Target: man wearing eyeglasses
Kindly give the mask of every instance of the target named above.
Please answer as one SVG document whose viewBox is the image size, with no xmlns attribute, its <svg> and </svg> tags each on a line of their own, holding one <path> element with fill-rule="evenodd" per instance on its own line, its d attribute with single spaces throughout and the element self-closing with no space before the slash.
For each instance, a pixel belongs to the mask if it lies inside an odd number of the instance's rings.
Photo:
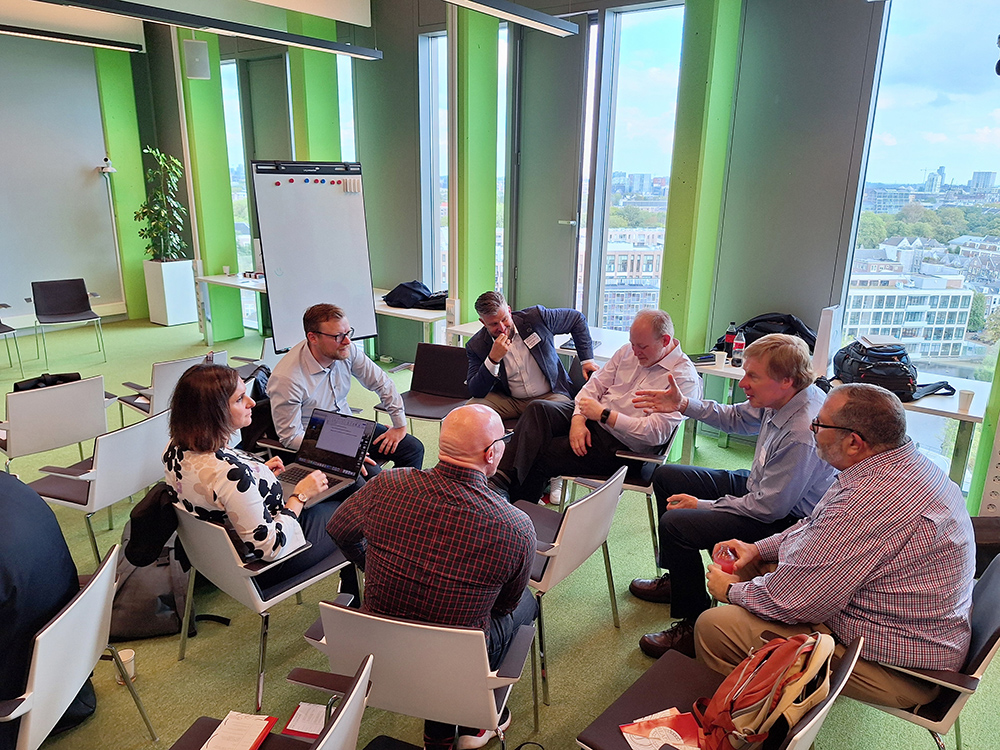
<svg viewBox="0 0 1000 750">
<path fill-rule="evenodd" d="M 808 515 L 831 483 L 837 472 L 817 455 L 809 425 L 824 402 L 825 394 L 815 385 L 808 346 L 798 337 L 782 334 L 768 334 L 746 348 L 741 384 L 748 401 L 733 406 L 683 396 L 672 382 L 665 391 L 638 391 L 633 402 L 646 412 L 678 412 L 729 433 L 758 436 L 751 471 L 730 471 L 668 464 L 658 468 L 652 478 L 660 513 L 659 536 L 660 566 L 669 572 L 656 579 L 635 579 L 630 586 L 630 593 L 643 600 L 670 604 L 675 623 L 667 630 L 642 636 L 640 649 L 656 659 L 671 648 L 694 657 L 694 624 L 699 614 L 711 605 L 706 591 L 701 550 L 710 549 L 718 542 L 733 537 L 752 542 L 776 533 Z"/>
<path fill-rule="evenodd" d="M 393 382 L 351 339 L 353 329 L 341 308 L 331 304 L 317 304 L 304 311 L 303 322 L 306 339 L 292 347 L 275 367 L 268 381 L 267 394 L 270 400 L 272 417 L 281 443 L 288 449 L 298 451 L 313 409 L 317 408 L 347 414 L 351 413 L 347 399 L 352 376 L 367 389 L 376 393 L 391 418 L 392 428 L 377 424 L 371 451 L 376 459 L 392 460 L 396 467 L 422 467 L 424 447 L 417 438 L 407 433 L 403 402 Z"/>
<path fill-rule="evenodd" d="M 939 688 L 882 665 L 921 670 L 957 670 L 963 667 L 970 641 L 975 547 L 972 525 L 960 489 L 907 438 L 905 413 L 898 397 L 881 387 L 854 383 L 832 390 L 812 425 L 818 454 L 841 472 L 807 519 L 780 533 L 750 544 L 735 539 L 724 542 L 737 551 L 733 574 L 726 574 L 715 564 L 708 566 L 708 588 L 719 601 L 735 604 L 707 610 L 698 619 L 695 632 L 697 659 L 727 675 L 767 629 L 781 635 L 818 631 L 831 633 L 838 642 L 836 659 L 857 636 L 865 638 L 860 658 L 843 693 L 862 701 L 906 709 L 932 701 Z"/>
<path fill-rule="evenodd" d="M 487 478 L 493 475 L 512 433 L 505 434 L 498 414 L 485 405 L 467 405 L 452 411 L 441 424 L 439 464 L 429 470 L 397 469 L 382 472 L 342 504 L 328 522 L 327 530 L 347 557 L 365 571 L 364 611 L 449 626 L 480 627 L 486 634 L 490 667 L 496 670 L 520 625 L 530 624 L 537 615 L 537 605 L 526 588 L 535 556 L 536 536 L 530 518 L 488 487 Z M 493 732 L 471 728 L 458 728 L 434 722 L 425 722 L 425 749 L 430 750 L 466 750 L 486 745 Z M 500 727 L 506 730 L 510 713 L 505 712 Z"/>
</svg>

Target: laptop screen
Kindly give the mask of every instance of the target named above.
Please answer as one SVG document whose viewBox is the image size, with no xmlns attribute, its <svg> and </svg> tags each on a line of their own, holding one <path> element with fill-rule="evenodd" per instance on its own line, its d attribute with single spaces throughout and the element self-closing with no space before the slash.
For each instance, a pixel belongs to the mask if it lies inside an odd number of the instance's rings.
<svg viewBox="0 0 1000 750">
<path fill-rule="evenodd" d="M 375 421 L 318 409 L 314 409 L 300 447 L 298 462 L 310 467 L 353 479 L 360 471 L 364 458 L 368 451 L 375 428 Z"/>
</svg>

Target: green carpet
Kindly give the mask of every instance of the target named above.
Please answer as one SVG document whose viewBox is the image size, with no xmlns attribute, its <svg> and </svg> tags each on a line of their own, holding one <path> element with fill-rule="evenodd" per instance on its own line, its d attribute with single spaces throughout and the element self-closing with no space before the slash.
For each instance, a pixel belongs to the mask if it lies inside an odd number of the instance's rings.
<svg viewBox="0 0 1000 750">
<path fill-rule="evenodd" d="M 609 539 L 622 628 L 613 628 L 601 555 L 596 555 L 544 598 L 552 706 L 541 706 L 540 733 L 532 733 L 530 666 L 509 700 L 514 719 L 508 734 L 510 750 L 529 739 L 549 750 L 575 747 L 575 736 L 652 663 L 636 647 L 641 634 L 668 626 L 667 607 L 634 600 L 626 591 L 630 578 L 654 574 L 644 497 L 628 492 L 622 499 Z M 209 586 L 196 592 L 196 611 L 232 617 L 231 627 L 202 622 L 198 636 L 189 642 L 185 661 L 177 662 L 178 635 L 119 644 L 136 650 L 137 686 L 165 749 L 200 715 L 221 717 L 229 710 L 252 711 L 260 618 Z M 108 362 L 103 364 L 90 328 L 48 333 L 50 372 L 78 371 L 85 376 L 104 374 L 106 390 L 124 394 L 123 380 L 148 384 L 151 362 L 205 353 L 196 324 L 168 328 L 132 321 L 105 325 Z M 301 607 L 289 600 L 272 609 L 263 710 L 285 722 L 299 701 L 323 702 L 323 696 L 285 682 L 284 676 L 294 667 L 326 668 L 325 660 L 301 636 L 318 615 L 317 602 L 336 596 L 334 583 L 323 583 L 305 590 Z M 151 748 L 152 744 L 126 690 L 114 683 L 113 666 L 103 661 L 96 666 L 94 682 L 98 697 L 98 712 L 83 725 L 46 743 L 45 748 L 68 750 Z M 845 698 L 836 703 L 815 744 L 819 750 L 854 750 L 860 748 L 934 748 L 926 731 Z M 997 715 L 998 679 L 990 674 L 964 712 L 963 741 L 968 750 L 1000 747 L 1000 719 Z M 369 708 L 362 724 L 361 745 L 380 733 L 419 743 L 421 721 Z M 81 573 L 95 569 L 81 513 L 56 506 L 55 511 Z M 747 468 L 752 457 L 752 448 L 734 441 L 726 451 L 702 437 L 694 460 L 712 467 Z M 72 463 L 80 458 L 76 447 L 13 460 L 12 470 L 28 482 L 37 478 L 40 465 Z M 131 506 L 125 500 L 114 506 L 115 529 L 108 531 L 105 511 L 93 518 L 102 552 L 118 540 Z M 427 465 L 434 463 L 437 449 L 437 425 L 417 422 L 414 431 L 427 447 Z M 232 354 L 254 356 L 260 352 L 260 338 L 252 336 L 215 346 Z M 19 339 L 27 377 L 41 373 L 44 364 L 35 358 L 31 336 Z M 375 396 L 356 386 L 350 400 L 371 416 Z M 0 388 L 7 392 L 20 373 L 8 368 L 0 351 Z M 117 406 L 109 410 L 109 429 L 120 426 Z M 406 387 L 408 371 L 393 376 L 402 391 Z M 127 424 L 138 417 L 126 409 Z M 955 746 L 953 733 L 946 738 L 949 747 Z"/>
</svg>

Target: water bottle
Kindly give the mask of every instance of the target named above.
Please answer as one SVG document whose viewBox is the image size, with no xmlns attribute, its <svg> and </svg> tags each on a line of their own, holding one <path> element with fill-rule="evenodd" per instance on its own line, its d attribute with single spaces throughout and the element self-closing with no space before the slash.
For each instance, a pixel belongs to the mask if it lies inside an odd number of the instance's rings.
<svg viewBox="0 0 1000 750">
<path fill-rule="evenodd" d="M 732 356 L 734 343 L 737 331 L 735 321 L 732 320 L 725 334 L 724 342 L 724 346 L 727 356 Z"/>
<path fill-rule="evenodd" d="M 743 355 L 746 343 L 744 333 L 742 330 L 737 333 L 733 343 L 732 359 L 731 362 L 734 367 L 742 367 L 743 363 Z"/>
</svg>

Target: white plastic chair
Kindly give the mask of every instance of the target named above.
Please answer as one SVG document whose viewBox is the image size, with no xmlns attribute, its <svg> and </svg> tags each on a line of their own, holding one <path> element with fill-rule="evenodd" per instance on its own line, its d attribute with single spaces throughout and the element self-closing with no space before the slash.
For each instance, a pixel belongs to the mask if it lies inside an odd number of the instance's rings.
<svg viewBox="0 0 1000 750">
<path fill-rule="evenodd" d="M 8 457 L 4 469 L 10 472 L 10 463 L 14 458 L 55 449 L 82 442 L 107 432 L 107 419 L 103 375 L 82 380 L 25 391 L 8 393 L 6 397 L 6 421 L 0 422 L 0 451 Z"/>
<path fill-rule="evenodd" d="M 197 356 L 174 360 L 154 363 L 152 366 L 151 385 L 147 387 L 131 382 L 126 382 L 122 384 L 136 391 L 134 395 L 121 396 L 118 399 L 122 413 L 122 421 L 124 425 L 124 414 L 122 405 L 128 406 L 144 416 L 154 415 L 169 409 L 174 389 L 181 376 L 192 367 L 206 361 L 207 356 Z M 227 351 L 210 353 L 215 364 L 227 365 Z"/>
<path fill-rule="evenodd" d="M 654 559 L 658 568 L 659 562 L 656 507 L 654 500 L 655 495 L 652 482 L 652 474 L 656 467 L 665 464 L 680 429 L 675 428 L 668 441 L 657 449 L 648 453 L 642 453 L 627 451 L 617 451 L 616 457 L 630 461 L 623 486 L 623 490 L 636 492 L 645 495 L 652 542 Z M 606 481 L 608 477 L 582 476 L 572 477 L 563 475 L 562 482 L 572 482 L 571 502 L 575 500 L 576 487 L 581 486 L 594 490 Z M 566 487 L 564 483 L 560 503 L 560 510 L 564 510 L 566 497 Z"/>
<path fill-rule="evenodd" d="M 116 569 L 120 545 L 112 548 L 95 574 L 79 593 L 36 635 L 27 685 L 23 695 L 2 704 L 4 712 L 0 717 L 1 722 L 21 717 L 16 750 L 34 750 L 40 746 L 79 692 L 105 651 L 110 651 L 119 673 L 130 692 L 154 742 L 158 739 L 133 684 L 127 674 L 116 649 L 108 643 Z"/>
<path fill-rule="evenodd" d="M 496 672 L 489 667 L 485 633 L 477 628 L 449 627 L 380 616 L 348 608 L 343 595 L 338 603 L 320 602 L 321 631 L 315 626 L 306 634 L 307 640 L 328 656 L 332 673 L 344 673 L 368 653 L 375 656 L 369 706 L 433 721 L 493 730 L 506 748 L 504 733 L 498 726 L 512 686 L 519 680 L 534 634 L 533 626 L 521 626 Z"/>
<path fill-rule="evenodd" d="M 299 739 L 268 733 L 258 750 L 356 750 L 361 722 L 368 698 L 373 659 L 369 654 L 362 662 L 353 678 L 310 670 L 295 669 L 288 679 L 294 682 L 316 678 L 318 682 L 301 682 L 312 687 L 341 694 L 343 697 L 325 723 L 323 730 L 313 742 L 307 745 Z M 169 750 L 200 750 L 221 722 L 202 716 Z"/>
<path fill-rule="evenodd" d="M 246 364 L 237 368 L 240 371 L 241 377 L 248 377 L 249 375 L 257 365 L 263 364 L 273 371 L 274 368 L 285 354 L 276 354 L 273 342 L 273 338 L 264 338 L 262 342 L 262 348 L 260 356 L 256 359 L 238 356 L 233 356 L 232 359 Z M 247 365 L 252 365 L 255 367 L 247 367 Z"/>
<path fill-rule="evenodd" d="M 195 574 L 199 572 L 224 592 L 261 616 L 261 631 L 259 645 L 259 663 L 256 692 L 256 711 L 260 711 L 262 702 L 267 636 L 269 621 L 269 608 L 347 566 L 348 562 L 339 549 L 316 565 L 287 581 L 263 592 L 254 581 L 255 577 L 308 548 L 308 544 L 272 563 L 246 562 L 239 555 L 226 528 L 214 523 L 201 520 L 181 509 L 177 509 L 178 536 L 192 567 L 190 574 L 178 659 L 184 659 L 193 599 Z"/>
<path fill-rule="evenodd" d="M 136 424 L 96 437 L 93 456 L 69 467 L 44 466 L 39 470 L 48 475 L 29 484 L 44 500 L 83 511 L 95 559 L 100 564 L 100 555 L 90 517 L 106 506 L 109 510 L 109 530 L 111 527 L 111 505 L 142 490 L 163 478 L 162 453 L 169 440 L 168 422 L 169 410 Z"/>
<path fill-rule="evenodd" d="M 535 591 L 538 608 L 538 645 L 541 667 L 544 703 L 549 706 L 549 697 L 542 604 L 543 595 L 573 572 L 600 547 L 603 551 L 614 624 L 617 629 L 620 625 L 607 541 L 612 521 L 620 499 L 627 467 L 621 467 L 617 472 L 589 495 L 569 506 L 564 513 L 521 500 L 514 505 L 529 515 L 535 528 L 539 546 L 529 585 Z"/>
</svg>

